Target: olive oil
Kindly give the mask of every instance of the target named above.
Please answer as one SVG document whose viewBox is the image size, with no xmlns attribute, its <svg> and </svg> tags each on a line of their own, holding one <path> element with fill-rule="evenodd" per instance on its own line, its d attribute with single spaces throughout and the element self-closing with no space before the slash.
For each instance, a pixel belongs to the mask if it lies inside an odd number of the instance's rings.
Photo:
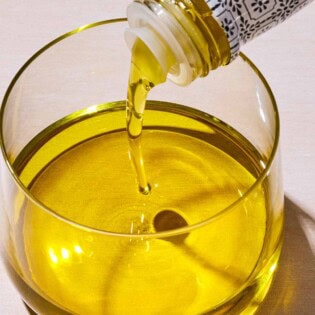
<svg viewBox="0 0 315 315">
<path fill-rule="evenodd" d="M 175 104 L 152 102 L 147 104 L 141 141 L 148 179 L 152 188 L 149 194 L 145 195 L 137 190 L 137 182 L 128 157 L 128 139 L 125 127 L 125 102 L 99 105 L 93 113 L 88 109 L 72 115 L 56 123 L 41 134 L 22 151 L 15 165 L 19 172 L 21 181 L 37 199 L 59 217 L 53 215 L 34 204 L 21 199 L 17 204 L 22 204 L 19 215 L 24 242 L 23 257 L 17 257 L 18 265 L 16 269 L 33 290 L 45 297 L 47 301 L 70 313 L 81 314 L 200 314 L 223 304 L 229 309 L 238 304 L 238 297 L 248 280 L 255 291 L 262 284 L 256 279 L 266 232 L 267 206 L 264 186 L 257 186 L 255 190 L 232 209 L 214 219 L 225 208 L 237 200 L 252 186 L 261 170 L 260 157 L 246 139 L 230 127 L 210 116 L 196 110 Z M 152 234 L 160 230 L 159 215 L 167 211 L 179 214 L 188 225 L 201 224 L 186 231 L 183 236 L 164 234 L 157 236 Z M 210 217 L 214 218 L 211 223 L 205 224 Z"/>
<path fill-rule="evenodd" d="M 137 40 L 133 46 L 132 51 L 132 59 L 131 64 L 126 106 L 127 114 L 127 129 L 129 140 L 130 155 L 137 175 L 140 193 L 147 194 L 150 192 L 150 186 L 147 179 L 145 168 L 145 164 L 141 146 L 141 138 L 143 118 L 147 96 L 150 90 L 155 86 L 166 81 L 166 74 L 161 67 L 154 55 L 149 49 L 141 40 Z M 173 60 L 170 56 L 169 60 L 169 65 L 170 67 Z"/>
<path fill-rule="evenodd" d="M 263 183 L 257 185 L 247 197 L 242 197 L 254 184 L 262 171 L 263 159 L 249 142 L 234 129 L 208 114 L 178 104 L 147 100 L 149 91 L 166 80 L 166 72 L 143 42 L 138 39 L 133 46 L 127 102 L 122 101 L 94 106 L 68 116 L 45 129 L 28 144 L 16 159 L 14 166 L 22 183 L 28 188 L 39 203 L 29 202 L 21 195 L 18 203 L 17 222 L 21 222 L 21 234 L 14 236 L 23 240 L 24 247 L 17 251 L 11 247 L 14 269 L 25 282 L 16 277 L 20 289 L 28 292 L 29 302 L 43 312 L 52 307 L 52 313 L 91 314 L 190 314 L 240 312 L 258 295 L 263 296 L 269 285 L 276 258 L 265 260 L 264 253 L 268 217 L 267 186 Z M 175 60 L 169 55 L 167 69 L 171 68 Z"/>
</svg>

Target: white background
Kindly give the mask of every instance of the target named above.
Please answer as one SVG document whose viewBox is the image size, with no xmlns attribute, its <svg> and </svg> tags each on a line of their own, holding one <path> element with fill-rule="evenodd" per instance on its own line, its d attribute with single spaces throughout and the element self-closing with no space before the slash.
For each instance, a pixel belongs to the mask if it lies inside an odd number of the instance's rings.
<svg viewBox="0 0 315 315">
<path fill-rule="evenodd" d="M 294 314 L 310 315 L 315 313 L 315 187 L 313 180 L 315 176 L 315 3 L 312 3 L 287 21 L 248 44 L 243 50 L 254 62 L 266 77 L 275 95 L 279 107 L 281 119 L 281 143 L 286 206 L 285 242 L 279 270 L 272 289 L 258 314 Z M 1 99 L 10 81 L 19 68 L 31 55 L 48 42 L 60 35 L 79 26 L 93 22 L 112 18 L 125 16 L 125 9 L 130 0 L 92 0 L 88 1 L 78 0 L 1 0 L 0 5 L 0 95 Z M 0 315 L 23 315 L 27 313 L 16 292 L 9 282 L 0 264 Z"/>
</svg>

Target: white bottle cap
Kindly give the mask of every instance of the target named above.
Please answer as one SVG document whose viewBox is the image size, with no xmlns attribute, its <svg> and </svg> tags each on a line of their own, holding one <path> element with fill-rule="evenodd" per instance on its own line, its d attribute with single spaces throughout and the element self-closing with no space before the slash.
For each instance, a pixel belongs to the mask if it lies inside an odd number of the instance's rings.
<svg viewBox="0 0 315 315">
<path fill-rule="evenodd" d="M 134 2 L 128 6 L 127 15 L 130 28 L 126 30 L 125 35 L 126 42 L 130 49 L 131 49 L 136 39 L 138 38 L 142 40 L 152 52 L 160 64 L 162 68 L 167 74 L 168 79 L 179 85 L 184 86 L 190 84 L 194 78 L 193 77 L 193 70 L 188 60 L 181 43 L 186 43 L 191 41 L 189 37 L 185 31 L 177 21 L 160 6 L 153 7 L 154 13 L 145 5 Z M 171 53 L 175 56 L 176 63 L 173 67 L 169 68 L 167 55 Z"/>
</svg>

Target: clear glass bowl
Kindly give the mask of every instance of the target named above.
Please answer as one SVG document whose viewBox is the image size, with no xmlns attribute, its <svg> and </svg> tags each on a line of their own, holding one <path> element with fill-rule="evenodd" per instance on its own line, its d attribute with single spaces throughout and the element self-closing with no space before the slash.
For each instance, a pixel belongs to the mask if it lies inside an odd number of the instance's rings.
<svg viewBox="0 0 315 315">
<path fill-rule="evenodd" d="M 2 251 L 9 275 L 26 303 L 38 314 L 202 314 L 252 314 L 266 295 L 276 268 L 281 247 L 283 220 L 283 194 L 278 144 L 279 140 L 279 119 L 275 100 L 265 78 L 248 58 L 242 55 L 229 66 L 219 69 L 183 88 L 168 82 L 151 90 L 144 120 L 143 148 L 146 166 L 157 191 L 163 191 L 155 177 L 162 173 L 167 175 L 168 185 L 164 184 L 164 193 L 156 197 L 153 187 L 152 196 L 137 203 L 125 192 L 121 195 L 115 194 L 124 184 L 120 180 L 135 181 L 135 175 L 127 155 L 129 147 L 125 141 L 126 162 L 114 155 L 115 141 L 125 137 L 125 102 L 131 54 L 124 43 L 125 19 L 118 19 L 93 24 L 79 28 L 58 38 L 40 50 L 22 67 L 9 86 L 1 107 L 1 228 Z M 180 213 L 186 225 L 160 231 L 156 228 L 158 215 L 166 210 Z M 188 187 L 199 194 L 184 194 L 179 198 L 172 198 Z M 114 168 L 115 173 L 110 185 L 101 183 Z M 173 176 L 184 176 L 179 186 L 173 185 Z M 174 143 L 170 139 L 174 134 L 181 140 Z M 163 220 L 171 221 L 179 218 L 171 215 Z M 104 151 L 104 159 L 97 163 L 100 153 Z M 154 207 L 154 215 L 145 213 Z M 107 135 L 116 135 L 109 142 Z"/>
</svg>

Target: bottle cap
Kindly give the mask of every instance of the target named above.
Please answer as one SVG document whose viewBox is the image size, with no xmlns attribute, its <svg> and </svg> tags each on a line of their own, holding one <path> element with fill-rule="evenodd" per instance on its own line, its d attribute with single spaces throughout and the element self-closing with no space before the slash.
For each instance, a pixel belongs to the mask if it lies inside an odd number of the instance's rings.
<svg viewBox="0 0 315 315">
<path fill-rule="evenodd" d="M 128 6 L 127 15 L 130 28 L 126 30 L 125 35 L 126 42 L 131 50 L 136 39 L 138 38 L 142 40 L 152 52 L 160 64 L 162 68 L 167 74 L 168 79 L 179 85 L 184 86 L 190 84 L 193 80 L 193 70 L 188 60 L 182 45 L 181 43 L 185 43 L 190 40 L 184 29 L 181 26 L 167 11 L 160 6 L 155 6 L 150 9 L 145 5 L 134 2 Z M 175 57 L 176 65 L 169 67 L 167 55 L 171 53 Z"/>
</svg>

